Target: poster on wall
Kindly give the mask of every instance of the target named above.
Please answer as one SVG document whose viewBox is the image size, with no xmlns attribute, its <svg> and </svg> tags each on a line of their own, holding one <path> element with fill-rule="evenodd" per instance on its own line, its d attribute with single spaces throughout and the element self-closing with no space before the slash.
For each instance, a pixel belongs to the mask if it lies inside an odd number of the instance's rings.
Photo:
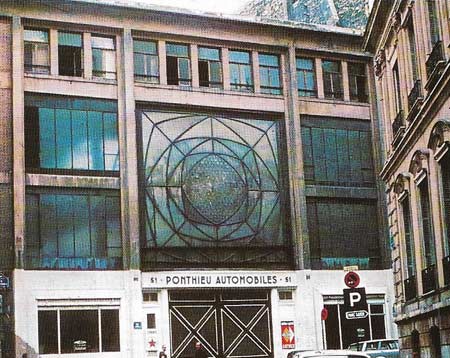
<svg viewBox="0 0 450 358">
<path fill-rule="evenodd" d="M 282 349 L 294 349 L 295 347 L 295 333 L 294 322 L 292 321 L 282 321 L 281 324 L 282 347 Z"/>
</svg>

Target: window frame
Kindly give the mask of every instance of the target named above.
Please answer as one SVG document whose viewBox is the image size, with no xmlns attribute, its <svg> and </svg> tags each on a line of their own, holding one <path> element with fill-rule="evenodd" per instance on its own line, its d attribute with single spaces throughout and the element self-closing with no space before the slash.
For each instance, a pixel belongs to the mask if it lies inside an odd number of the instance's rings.
<svg viewBox="0 0 450 358">
<path fill-rule="evenodd" d="M 258 55 L 259 65 L 260 85 L 260 89 L 261 93 L 265 94 L 278 95 L 283 95 L 283 86 L 281 72 L 281 59 L 279 54 L 267 53 L 259 52 Z M 261 56 L 271 56 L 275 57 L 277 61 L 277 65 L 261 64 Z M 270 75 L 271 71 L 276 71 L 278 79 L 279 86 L 272 85 L 271 81 L 271 77 Z M 270 82 L 267 84 L 263 84 L 262 78 L 263 78 L 262 74 L 265 70 L 267 73 L 267 78 Z"/>
<path fill-rule="evenodd" d="M 133 46 L 134 68 L 134 77 L 135 81 L 158 84 L 160 83 L 159 58 L 158 46 L 158 42 L 154 40 L 147 39 L 133 38 Z M 156 49 L 155 53 L 151 53 L 147 52 L 137 51 L 135 47 L 136 41 L 140 42 L 153 43 Z M 144 59 L 144 72 L 147 72 L 148 64 L 150 64 L 150 74 L 146 73 L 147 74 L 136 74 L 136 55 L 142 55 Z M 152 60 L 156 60 L 156 71 L 157 75 L 152 75 L 151 72 L 152 64 Z"/>
<path fill-rule="evenodd" d="M 362 62 L 347 62 L 347 67 L 349 86 L 350 101 L 361 103 L 368 103 L 369 99 L 368 92 L 368 87 L 367 78 L 368 80 L 366 64 Z M 363 73 L 357 73 L 360 70 L 356 66 L 362 66 Z M 364 81 L 361 87 L 360 85 L 360 81 Z M 358 71 L 351 71 L 353 68 L 358 70 Z"/>
<path fill-rule="evenodd" d="M 199 87 L 205 87 L 223 89 L 223 69 L 222 71 L 223 60 L 221 48 L 212 47 L 206 46 L 198 46 L 198 56 L 199 78 Z M 204 49 L 202 48 L 207 49 L 218 50 L 219 57 L 217 60 L 202 58 L 200 54 L 200 49 Z M 219 75 L 221 81 L 215 81 L 211 80 L 211 66 L 213 63 L 217 65 L 220 70 Z M 205 62 L 208 67 L 208 81 L 202 81 L 201 77 L 200 64 L 201 62 Z"/>
<path fill-rule="evenodd" d="M 344 98 L 343 77 L 342 64 L 340 60 L 330 59 L 322 59 L 323 87 L 324 85 L 324 95 L 326 99 L 338 100 L 342 101 Z M 330 71 L 325 69 L 325 63 L 336 63 L 339 67 L 338 71 Z M 328 80 L 331 87 L 328 90 L 327 82 Z"/>
<path fill-rule="evenodd" d="M 27 74 L 50 74 L 50 35 L 48 29 L 30 28 L 24 28 L 24 39 L 23 43 L 24 49 L 24 72 Z M 46 45 L 46 49 L 47 65 L 37 65 L 33 63 L 33 59 L 34 51 L 36 51 L 38 46 Z M 39 41 L 26 40 L 26 31 L 41 32 L 47 34 L 47 42 Z M 30 64 L 26 63 L 27 59 L 26 52 L 26 44 L 32 45 L 31 58 L 32 56 L 32 63 Z M 37 69 L 43 69 L 41 70 L 35 70 Z M 31 69 L 28 68 L 31 67 Z"/>
<path fill-rule="evenodd" d="M 116 37 L 111 35 L 97 34 L 91 34 L 91 41 L 92 63 L 92 76 L 95 78 L 101 78 L 113 80 L 117 80 L 117 50 Z M 101 47 L 97 47 L 97 45 L 94 45 L 94 38 L 103 39 L 108 39 L 112 40 L 113 48 Z M 95 69 L 94 65 L 95 63 L 94 59 L 96 51 L 101 51 L 102 69 Z M 108 59 L 111 59 L 114 61 L 110 64 L 114 66 L 114 71 L 107 70 L 105 65 L 108 61 L 104 61 L 104 54 L 112 56 Z"/>
<path fill-rule="evenodd" d="M 83 77 L 85 69 L 84 68 L 84 44 L 83 33 L 74 31 L 58 31 L 58 75 L 62 76 L 79 77 Z M 72 74 L 62 73 L 62 69 L 66 69 L 69 67 L 62 67 L 61 58 L 61 50 L 64 48 L 79 48 L 79 56 L 80 68 L 76 68 L 75 63 L 72 63 Z M 65 34 L 80 35 L 81 46 L 61 45 L 60 42 L 60 34 Z"/>
<path fill-rule="evenodd" d="M 399 201 L 401 207 L 402 221 L 402 227 L 403 231 L 405 248 L 406 252 L 406 265 L 403 265 L 406 269 L 407 278 L 412 278 L 416 276 L 416 267 L 415 250 L 414 233 L 412 219 L 411 203 L 410 196 L 407 190 Z M 404 215 L 407 210 L 407 216 Z M 409 218 L 405 221 L 405 217 Z"/>
<path fill-rule="evenodd" d="M 317 87 L 317 77 L 315 59 L 308 57 L 296 56 L 296 68 L 297 82 L 297 86 L 298 96 L 304 97 L 317 98 L 318 94 Z M 307 84 L 307 80 L 308 74 L 312 74 L 313 78 L 313 89 L 300 88 L 300 82 L 298 79 L 301 73 L 303 78 L 305 85 Z M 311 61 L 312 69 L 301 68 L 297 65 L 299 64 L 298 60 L 307 60 Z"/>
<path fill-rule="evenodd" d="M 251 51 L 237 49 L 235 50 L 229 50 L 229 56 L 230 78 L 230 89 L 233 91 L 250 93 L 254 93 L 255 89 L 253 74 L 253 70 L 252 55 Z M 249 57 L 248 63 L 240 62 L 231 60 L 231 55 L 233 52 L 240 53 L 248 53 Z M 250 82 L 246 84 L 243 80 L 243 72 L 245 72 L 245 69 L 248 69 L 250 74 Z M 237 70 L 239 82 L 232 82 L 232 75 L 233 68 L 236 68 Z"/>
<path fill-rule="evenodd" d="M 183 87 L 192 87 L 192 67 L 191 52 L 190 45 L 185 43 L 170 42 L 166 42 L 165 47 L 166 45 L 166 67 L 167 85 L 173 85 Z M 187 50 L 187 55 L 182 55 L 176 54 L 178 55 L 169 54 L 168 49 L 169 45 L 180 46 L 185 46 Z M 177 69 L 177 74 L 176 78 L 169 75 L 169 58 L 176 59 Z M 181 65 L 182 61 L 187 61 L 188 73 L 189 77 L 185 78 L 181 77 L 181 71 L 182 67 Z"/>
</svg>

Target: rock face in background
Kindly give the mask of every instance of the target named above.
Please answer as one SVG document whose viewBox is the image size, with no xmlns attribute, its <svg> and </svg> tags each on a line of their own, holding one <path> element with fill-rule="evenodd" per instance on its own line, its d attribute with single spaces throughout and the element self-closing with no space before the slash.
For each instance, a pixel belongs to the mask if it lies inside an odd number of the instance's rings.
<svg viewBox="0 0 450 358">
<path fill-rule="evenodd" d="M 329 25 L 357 29 L 364 29 L 367 22 L 368 14 L 368 0 L 250 0 L 241 13 L 243 15 L 250 15 L 275 19 L 297 21 L 307 23 Z"/>
</svg>

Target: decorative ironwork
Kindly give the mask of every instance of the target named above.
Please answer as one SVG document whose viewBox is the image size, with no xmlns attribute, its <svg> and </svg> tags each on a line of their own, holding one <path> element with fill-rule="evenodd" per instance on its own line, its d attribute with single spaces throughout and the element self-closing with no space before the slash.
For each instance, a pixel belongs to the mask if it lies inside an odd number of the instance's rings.
<svg viewBox="0 0 450 358">
<path fill-rule="evenodd" d="M 200 342 L 207 353 L 208 357 L 221 358 L 229 357 L 268 358 L 273 357 L 272 330 L 269 291 L 224 291 L 220 292 L 214 291 L 171 291 L 169 297 L 170 322 L 171 328 L 172 354 L 173 358 L 194 356 L 194 347 L 196 342 Z"/>
<path fill-rule="evenodd" d="M 405 300 L 408 301 L 416 298 L 417 296 L 417 283 L 416 276 L 412 276 L 404 280 L 405 298 Z"/>
<path fill-rule="evenodd" d="M 169 265 L 196 265 L 216 266 L 230 263 L 256 266 L 270 262 L 286 265 L 288 243 L 283 232 L 283 216 L 281 212 L 281 190 L 279 156 L 279 125 L 277 121 L 229 118 L 218 116 L 164 112 L 147 112 L 142 114 L 143 164 L 144 173 L 146 238 L 143 261 L 150 265 L 160 262 Z"/>
<path fill-rule="evenodd" d="M 450 256 L 447 256 L 443 258 L 443 263 L 444 279 L 444 283 L 445 285 L 449 285 L 450 283 Z"/>
<path fill-rule="evenodd" d="M 418 99 L 422 98 L 421 83 L 421 81 L 420 80 L 416 80 L 414 83 L 414 85 L 410 92 L 408 96 L 408 107 L 410 111 L 411 111 L 414 105 Z"/>
<path fill-rule="evenodd" d="M 437 41 L 434 45 L 432 50 L 426 62 L 426 69 L 427 77 L 430 79 L 431 76 L 435 70 L 438 71 L 440 66 L 439 65 L 439 64 L 444 62 L 445 59 L 444 54 L 443 45 L 441 41 Z"/>
<path fill-rule="evenodd" d="M 437 286 L 436 273 L 436 267 L 435 265 L 431 265 L 423 270 L 422 271 L 422 278 L 423 294 L 425 294 L 435 290 Z"/>
</svg>

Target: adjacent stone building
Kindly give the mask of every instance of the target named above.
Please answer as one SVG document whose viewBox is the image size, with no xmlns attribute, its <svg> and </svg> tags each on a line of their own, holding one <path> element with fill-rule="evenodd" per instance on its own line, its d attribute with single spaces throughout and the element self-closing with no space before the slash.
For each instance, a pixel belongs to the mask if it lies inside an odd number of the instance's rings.
<svg viewBox="0 0 450 358">
<path fill-rule="evenodd" d="M 12 279 L 12 289 L 0 293 L 9 300 L 8 311 L 0 316 L 12 324 L 2 326 L 2 356 L 79 356 L 92 357 L 157 357 L 164 345 L 170 357 L 191 357 L 196 340 L 202 342 L 211 357 L 281 357 L 293 349 L 345 347 L 357 340 L 397 336 L 392 320 L 393 294 L 382 185 L 376 174 L 381 166 L 371 53 L 361 51 L 363 36 L 355 29 L 198 13 L 161 7 L 125 4 L 115 1 L 5 1 L 0 2 L 1 40 L 1 138 L 0 142 L 1 258 L 5 274 Z M 346 321 L 343 309 L 344 267 L 356 266 L 367 293 L 369 317 L 357 327 Z M 328 309 L 328 320 L 321 321 L 322 308 Z"/>
<path fill-rule="evenodd" d="M 384 163 L 381 176 L 387 185 L 388 216 L 391 246 L 393 250 L 393 266 L 395 286 L 395 298 L 394 313 L 399 332 L 402 357 L 450 357 L 450 312 L 449 308 L 450 258 L 450 179 L 449 128 L 450 88 L 449 80 L 450 36 L 448 20 L 450 7 L 449 1 L 400 1 L 375 1 L 364 39 L 364 49 L 376 54 L 374 66 L 380 118 L 380 130 L 383 138 L 382 153 Z"/>
</svg>

